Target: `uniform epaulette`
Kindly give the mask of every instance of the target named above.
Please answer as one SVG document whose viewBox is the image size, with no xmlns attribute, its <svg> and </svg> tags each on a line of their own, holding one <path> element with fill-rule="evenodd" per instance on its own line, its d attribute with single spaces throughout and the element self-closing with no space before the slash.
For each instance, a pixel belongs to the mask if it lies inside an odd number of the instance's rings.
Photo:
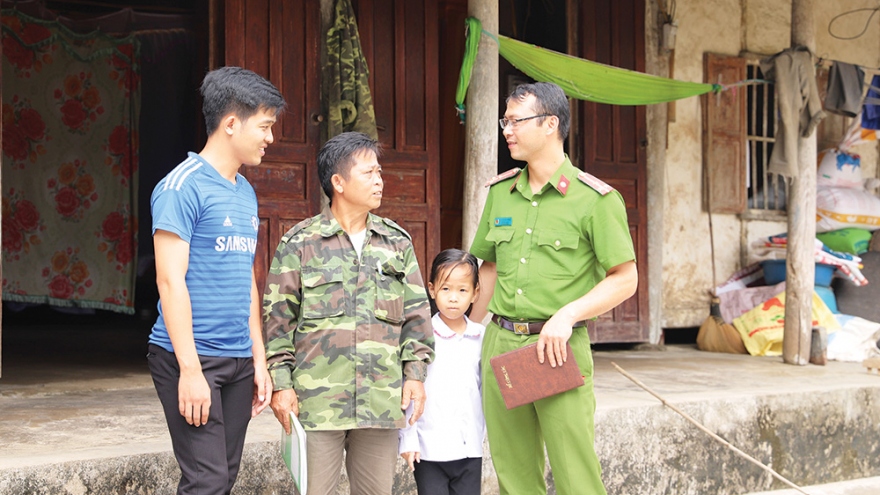
<svg viewBox="0 0 880 495">
<path fill-rule="evenodd" d="M 614 188 L 592 175 L 586 172 L 580 172 L 578 175 L 578 179 L 585 184 L 590 187 L 603 196 L 609 193 L 614 190 Z"/>
<path fill-rule="evenodd" d="M 315 217 L 310 217 L 305 219 L 298 223 L 290 229 L 282 236 L 282 240 L 286 241 L 290 239 L 299 232 L 308 227 L 315 221 Z"/>
<path fill-rule="evenodd" d="M 507 179 L 516 176 L 520 171 L 521 173 L 521 168 L 516 167 L 493 177 L 487 181 L 484 187 L 489 187 L 497 183 Z"/>
<path fill-rule="evenodd" d="M 382 219 L 385 224 L 397 230 L 407 237 L 411 242 L 412 239 L 409 233 L 402 227 L 391 219 L 383 217 Z"/>
</svg>

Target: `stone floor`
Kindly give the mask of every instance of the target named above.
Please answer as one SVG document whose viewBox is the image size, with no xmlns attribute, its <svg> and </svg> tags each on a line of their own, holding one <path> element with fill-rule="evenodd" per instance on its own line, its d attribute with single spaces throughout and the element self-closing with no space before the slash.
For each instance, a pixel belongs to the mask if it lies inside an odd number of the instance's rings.
<svg viewBox="0 0 880 495">
<path fill-rule="evenodd" d="M 149 377 L 144 356 L 150 322 L 131 318 L 114 317 L 98 325 L 88 318 L 73 316 L 47 319 L 44 315 L 36 314 L 4 320 L 2 339 L 2 372 L 0 388 L 0 472 L 63 462 L 170 451 L 170 442 L 159 405 Z M 860 364 L 831 362 L 826 366 L 795 366 L 783 364 L 780 358 L 705 353 L 688 344 L 659 346 L 601 346 L 594 350 L 597 425 L 621 411 L 658 406 L 660 402 L 614 369 L 614 362 L 673 404 L 684 405 L 715 400 L 727 401 L 792 393 L 820 395 L 832 390 L 880 389 L 880 376 L 868 373 Z M 281 432 L 269 410 L 254 420 L 248 431 L 248 444 L 277 441 Z M 868 491 L 810 491 L 815 495 L 861 495 L 880 492 L 876 478 Z"/>
</svg>

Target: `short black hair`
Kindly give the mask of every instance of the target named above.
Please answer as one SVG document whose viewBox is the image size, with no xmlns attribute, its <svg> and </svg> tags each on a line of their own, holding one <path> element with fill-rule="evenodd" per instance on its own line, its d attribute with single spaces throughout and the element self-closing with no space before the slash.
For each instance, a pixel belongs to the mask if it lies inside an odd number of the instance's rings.
<svg viewBox="0 0 880 495">
<path fill-rule="evenodd" d="M 523 84 L 516 87 L 507 98 L 505 103 L 510 103 L 511 100 L 525 100 L 528 95 L 534 95 L 536 100 L 534 109 L 537 114 L 544 114 L 557 116 L 559 120 L 558 129 L 560 140 L 564 141 L 568 136 L 570 128 L 571 122 L 569 102 L 567 97 L 561 87 L 552 83 L 539 82 L 535 83 Z M 543 123 L 544 118 L 540 118 L 539 123 Z"/>
<path fill-rule="evenodd" d="M 270 82 L 261 76 L 249 70 L 238 67 L 231 66 L 216 69 L 207 73 L 200 88 L 200 92 L 203 98 L 203 112 L 207 132 L 210 136 L 219 127 L 221 119 L 227 114 L 232 113 L 242 120 L 246 120 L 261 110 L 274 110 L 276 115 L 284 110 L 286 103 L 278 89 Z"/>
<path fill-rule="evenodd" d="M 429 282 L 433 285 L 435 290 L 444 283 L 454 269 L 459 266 L 467 266 L 471 272 L 473 287 L 475 288 L 479 286 L 479 262 L 475 256 L 459 249 L 451 248 L 442 251 L 435 256 L 431 268 Z M 433 296 L 429 301 L 431 308 L 431 313 L 435 314 L 438 310 Z M 469 314 L 471 308 L 468 308 L 466 314 Z"/>
<path fill-rule="evenodd" d="M 451 248 L 442 251 L 434 258 L 431 269 L 429 282 L 436 285 L 446 281 L 437 279 L 444 275 L 448 276 L 453 269 L 459 266 L 467 266 L 471 269 L 472 281 L 475 288 L 479 285 L 479 266 L 477 258 L 473 255 L 459 249 Z"/>
<path fill-rule="evenodd" d="M 378 142 L 365 134 L 358 132 L 344 132 L 328 140 L 319 151 L 317 157 L 318 177 L 323 190 L 332 203 L 333 195 L 333 186 L 331 180 L 332 176 L 337 173 L 346 178 L 355 162 L 355 156 L 366 151 L 372 151 L 378 157 L 382 153 Z"/>
</svg>

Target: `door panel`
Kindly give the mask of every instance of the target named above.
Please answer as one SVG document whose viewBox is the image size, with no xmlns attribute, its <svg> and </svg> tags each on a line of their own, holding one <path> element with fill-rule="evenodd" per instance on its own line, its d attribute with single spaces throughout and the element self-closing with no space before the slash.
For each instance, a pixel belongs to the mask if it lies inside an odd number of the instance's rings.
<svg viewBox="0 0 880 495">
<path fill-rule="evenodd" d="M 254 167 L 244 167 L 242 172 L 255 188 L 259 200 L 260 232 L 255 265 L 258 276 L 258 289 L 262 291 L 269 264 L 282 235 L 294 224 L 319 212 L 321 195 L 316 172 L 316 155 L 320 139 L 316 116 L 320 114 L 319 40 L 319 0 L 304 0 L 296 2 L 271 2 L 267 0 L 226 0 L 225 64 L 245 67 L 269 79 L 281 92 L 287 103 L 287 108 L 273 128 L 274 138 L 261 165 Z"/>
<path fill-rule="evenodd" d="M 354 2 L 362 48 L 370 71 L 370 86 L 383 153 L 380 158 L 385 182 L 383 206 L 374 213 L 394 219 L 412 235 L 417 257 L 424 277 L 427 265 L 439 249 L 438 125 L 436 119 L 437 97 L 438 74 L 436 2 L 429 0 L 361 0 Z M 266 77 L 278 87 L 289 105 L 275 127 L 275 143 L 269 147 L 263 163 L 257 167 L 245 167 L 244 174 L 255 187 L 260 205 L 261 231 L 257 257 L 258 283 L 262 291 L 267 266 L 282 235 L 299 221 L 320 212 L 321 193 L 316 171 L 316 157 L 320 144 L 319 116 L 321 112 L 320 48 L 324 36 L 320 28 L 320 0 L 304 0 L 296 2 L 274 2 L 267 0 L 226 0 L 226 64 L 246 67 Z"/>
<path fill-rule="evenodd" d="M 379 136 L 383 151 L 380 161 L 385 182 L 382 207 L 375 213 L 393 219 L 411 234 L 423 278 L 440 245 L 439 168 L 439 124 L 436 113 L 438 106 L 438 51 L 436 2 L 432 0 L 358 0 L 355 7 L 362 47 L 370 70 L 370 83 Z"/>
<path fill-rule="evenodd" d="M 583 168 L 619 191 L 624 198 L 639 271 L 639 288 L 635 295 L 610 312 L 603 315 L 589 325 L 591 341 L 596 342 L 637 342 L 649 340 L 647 266 L 646 155 L 645 151 L 646 125 L 645 107 L 603 105 L 589 102 L 578 102 L 577 107 L 581 127 L 576 135 L 580 136 L 575 144 Z M 577 56 L 609 65 L 643 72 L 645 55 L 644 40 L 644 0 L 586 0 L 577 3 L 579 26 L 579 43 Z"/>
</svg>

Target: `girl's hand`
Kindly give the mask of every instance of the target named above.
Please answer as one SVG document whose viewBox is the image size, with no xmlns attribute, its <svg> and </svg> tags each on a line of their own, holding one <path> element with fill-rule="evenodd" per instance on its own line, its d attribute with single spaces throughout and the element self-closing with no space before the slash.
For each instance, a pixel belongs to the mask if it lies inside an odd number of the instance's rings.
<svg viewBox="0 0 880 495">
<path fill-rule="evenodd" d="M 420 462 L 420 452 L 405 452 L 400 454 L 401 456 L 407 463 L 411 472 L 415 471 L 414 470 L 414 463 Z"/>
</svg>

